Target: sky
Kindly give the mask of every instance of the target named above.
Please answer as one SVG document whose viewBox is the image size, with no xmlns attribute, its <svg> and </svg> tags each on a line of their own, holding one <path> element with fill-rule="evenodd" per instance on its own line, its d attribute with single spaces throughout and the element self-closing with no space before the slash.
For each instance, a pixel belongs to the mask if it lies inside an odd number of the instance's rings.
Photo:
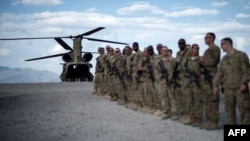
<svg viewBox="0 0 250 141">
<path fill-rule="evenodd" d="M 177 43 L 180 38 L 184 38 L 188 44 L 198 43 L 200 47 L 200 55 L 202 56 L 207 46 L 204 42 L 204 37 L 207 32 L 214 32 L 216 35 L 216 43 L 219 47 L 221 38 L 228 37 L 233 38 L 234 48 L 246 52 L 250 57 L 250 0 L 194 0 L 190 1 L 184 0 L 146 0 L 142 1 L 132 0 L 110 0 L 106 1 L 96 0 L 0 0 L 0 38 L 47 37 L 77 35 L 99 27 L 104 27 L 106 28 L 87 37 L 123 42 L 127 43 L 131 46 L 134 41 L 138 42 L 141 50 L 150 45 L 155 47 L 159 42 L 173 50 L 173 56 L 175 56 L 178 49 Z M 7 66 L 11 68 L 31 68 L 37 70 L 46 70 L 54 72 L 58 74 L 62 73 L 62 58 L 58 57 L 28 62 L 23 60 L 61 53 L 69 52 L 63 48 L 53 39 L 43 39 L 41 40 L 22 40 L 8 41 L 0 40 L 0 66 Z M 97 51 L 98 47 L 109 45 L 114 48 L 124 48 L 124 45 L 99 42 L 82 39 L 83 51 Z M 62 39 L 72 47 L 74 42 L 70 39 Z M 95 53 L 91 62 L 95 68 L 95 65 L 97 55 Z M 93 72 L 94 68 L 90 70 Z"/>
</svg>

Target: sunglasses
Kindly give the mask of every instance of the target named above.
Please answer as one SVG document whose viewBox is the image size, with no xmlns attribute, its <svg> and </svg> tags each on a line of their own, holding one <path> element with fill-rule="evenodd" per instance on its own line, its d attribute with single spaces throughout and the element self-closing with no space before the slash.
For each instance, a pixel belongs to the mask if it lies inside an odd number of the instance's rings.
<svg viewBox="0 0 250 141">
<path fill-rule="evenodd" d="M 213 37 L 207 36 L 205 36 L 205 39 L 211 38 Z"/>
<path fill-rule="evenodd" d="M 198 47 L 194 47 L 191 49 L 195 49 L 199 50 L 199 48 Z"/>
<path fill-rule="evenodd" d="M 226 45 L 226 42 L 222 42 L 221 45 L 222 47 L 225 43 Z"/>
</svg>

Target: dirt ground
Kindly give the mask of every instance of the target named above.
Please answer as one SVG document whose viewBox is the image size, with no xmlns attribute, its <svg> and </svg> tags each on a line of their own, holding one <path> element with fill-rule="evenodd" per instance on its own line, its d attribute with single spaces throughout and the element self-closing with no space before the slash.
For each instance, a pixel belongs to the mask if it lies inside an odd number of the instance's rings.
<svg viewBox="0 0 250 141">
<path fill-rule="evenodd" d="M 220 129 L 211 131 L 208 131 L 201 129 L 183 125 L 178 121 L 174 121 L 170 119 L 164 120 L 157 116 L 134 111 L 123 106 L 118 105 L 117 102 L 112 102 L 100 96 L 92 95 L 93 87 L 93 83 L 87 82 L 75 82 L 73 83 L 53 83 L 9 84 L 0 84 L 0 140 L 3 141 L 73 141 L 156 141 L 223 141 L 223 124 L 225 121 L 225 116 L 222 99 L 221 97 L 220 114 Z"/>
</svg>

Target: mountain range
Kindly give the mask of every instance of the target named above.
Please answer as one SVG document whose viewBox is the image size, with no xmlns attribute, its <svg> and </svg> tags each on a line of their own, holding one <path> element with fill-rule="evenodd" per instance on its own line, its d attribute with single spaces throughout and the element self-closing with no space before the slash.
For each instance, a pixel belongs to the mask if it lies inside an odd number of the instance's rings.
<svg viewBox="0 0 250 141">
<path fill-rule="evenodd" d="M 34 70 L 30 68 L 20 69 L 22 68 L 11 68 L 3 66 L 0 66 L 0 83 L 31 83 L 48 82 L 60 82 L 59 74 L 56 74 L 56 73 L 44 70 L 40 71 L 41 70 Z"/>
</svg>

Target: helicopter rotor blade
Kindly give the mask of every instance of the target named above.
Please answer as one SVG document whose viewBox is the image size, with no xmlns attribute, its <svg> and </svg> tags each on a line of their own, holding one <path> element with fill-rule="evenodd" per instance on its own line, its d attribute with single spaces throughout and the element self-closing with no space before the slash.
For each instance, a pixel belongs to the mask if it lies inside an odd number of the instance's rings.
<svg viewBox="0 0 250 141">
<path fill-rule="evenodd" d="M 100 52 L 84 52 L 84 51 L 81 53 L 92 53 L 96 54 Z"/>
<path fill-rule="evenodd" d="M 63 53 L 59 54 L 52 55 L 41 57 L 24 60 L 27 61 L 31 61 L 43 59 L 56 57 L 64 55 L 66 53 Z"/>
<path fill-rule="evenodd" d="M 80 36 L 87 36 L 99 31 L 105 28 L 106 27 L 99 27 L 94 29 L 79 35 Z"/>
<path fill-rule="evenodd" d="M 54 38 L 64 49 L 72 51 L 74 50 L 66 43 L 60 38 Z"/>
<path fill-rule="evenodd" d="M 39 37 L 25 38 L 1 38 L 0 40 L 23 40 L 36 39 L 47 39 L 60 38 L 71 38 L 71 36 L 65 36 L 63 37 Z"/>
<path fill-rule="evenodd" d="M 91 41 L 95 41 L 104 42 L 117 44 L 128 45 L 130 44 L 126 43 L 112 41 L 105 40 L 92 38 L 84 37 L 82 38 L 84 38 Z"/>
</svg>

